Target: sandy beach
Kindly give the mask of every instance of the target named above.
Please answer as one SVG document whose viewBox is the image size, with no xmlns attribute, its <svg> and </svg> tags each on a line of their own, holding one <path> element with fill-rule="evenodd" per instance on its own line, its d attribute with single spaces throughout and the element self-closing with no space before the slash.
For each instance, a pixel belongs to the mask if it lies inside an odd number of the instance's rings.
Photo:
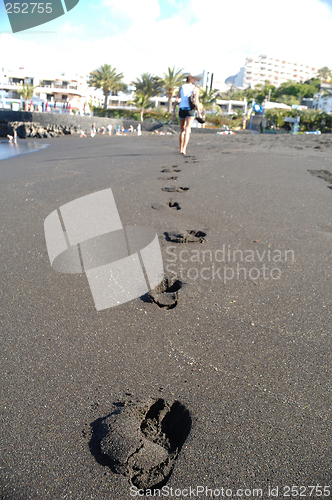
<svg viewBox="0 0 332 500">
<path fill-rule="evenodd" d="M 128 478 L 115 473 L 94 453 L 94 425 L 124 404 L 140 405 L 152 398 L 180 402 L 190 414 L 191 428 L 183 442 L 166 485 L 176 498 L 185 498 L 184 489 L 204 487 L 196 498 L 211 498 L 204 488 L 217 491 L 212 498 L 236 496 L 255 497 L 254 488 L 263 491 L 259 498 L 283 498 L 294 485 L 314 497 L 331 482 L 331 337 L 332 185 L 326 172 L 319 177 L 310 171 L 332 171 L 332 135 L 308 136 L 237 134 L 233 136 L 192 133 L 186 158 L 178 154 L 178 135 L 160 136 L 146 132 L 141 136 L 65 137 L 45 140 L 50 146 L 37 152 L 0 161 L 1 197 L 1 349 L 2 450 L 0 457 L 0 500 L 126 500 L 135 497 Z M 175 306 L 168 309 L 143 297 L 112 308 L 96 311 L 85 274 L 59 274 L 51 268 L 45 242 L 44 221 L 49 214 L 69 201 L 111 187 L 123 226 L 147 226 L 157 231 L 167 277 L 175 273 L 180 284 Z M 271 494 L 271 488 L 279 488 L 276 495 Z"/>
</svg>

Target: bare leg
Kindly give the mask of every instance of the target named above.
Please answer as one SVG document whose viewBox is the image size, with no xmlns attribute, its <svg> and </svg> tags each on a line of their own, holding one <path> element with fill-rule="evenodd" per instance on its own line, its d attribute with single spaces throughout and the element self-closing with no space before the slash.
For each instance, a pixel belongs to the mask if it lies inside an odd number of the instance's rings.
<svg viewBox="0 0 332 500">
<path fill-rule="evenodd" d="M 190 138 L 191 128 L 192 123 L 194 119 L 194 117 L 188 117 L 187 116 L 186 121 L 184 136 L 184 140 L 183 147 L 181 152 L 185 155 L 186 153 L 187 146 Z"/>
<path fill-rule="evenodd" d="M 180 134 L 179 139 L 180 151 L 182 154 L 183 150 L 184 141 L 185 133 L 185 119 L 180 119 Z"/>
</svg>

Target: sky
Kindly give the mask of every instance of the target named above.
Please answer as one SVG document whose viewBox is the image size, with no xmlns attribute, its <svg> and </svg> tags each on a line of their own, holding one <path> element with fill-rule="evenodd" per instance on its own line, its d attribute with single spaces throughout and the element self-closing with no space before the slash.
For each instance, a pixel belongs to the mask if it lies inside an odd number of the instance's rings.
<svg viewBox="0 0 332 500">
<path fill-rule="evenodd" d="M 223 81 L 229 76 L 237 73 L 247 57 L 262 54 L 281 57 L 291 62 L 301 62 L 318 67 L 327 66 L 332 68 L 332 0 L 279 0 L 275 2 L 264 0 L 138 0 L 80 0 L 77 6 L 64 15 L 50 22 L 13 35 L 4 5 L 4 1 L 0 0 L 0 67 L 14 70 L 21 66 L 35 73 L 51 74 L 61 71 L 84 75 L 106 63 L 123 73 L 125 82 L 129 83 L 145 72 L 160 76 L 171 66 L 193 74 L 200 74 L 204 70 L 213 73 L 215 81 Z"/>
</svg>

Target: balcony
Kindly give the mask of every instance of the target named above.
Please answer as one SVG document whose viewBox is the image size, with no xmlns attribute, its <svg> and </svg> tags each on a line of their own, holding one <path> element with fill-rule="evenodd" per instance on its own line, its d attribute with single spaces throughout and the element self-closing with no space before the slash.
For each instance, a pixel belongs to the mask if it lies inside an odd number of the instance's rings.
<svg viewBox="0 0 332 500">
<path fill-rule="evenodd" d="M 35 93 L 57 94 L 61 93 L 71 95 L 81 96 L 81 97 L 86 95 L 86 90 L 81 89 L 76 86 L 68 85 L 67 86 L 61 85 L 55 85 L 51 84 L 53 85 L 39 85 L 36 89 Z"/>
</svg>

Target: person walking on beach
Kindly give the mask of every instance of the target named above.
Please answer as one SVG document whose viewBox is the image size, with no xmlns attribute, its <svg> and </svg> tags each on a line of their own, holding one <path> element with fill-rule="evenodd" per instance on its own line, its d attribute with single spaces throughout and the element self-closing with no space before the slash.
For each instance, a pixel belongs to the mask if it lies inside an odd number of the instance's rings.
<svg viewBox="0 0 332 500">
<path fill-rule="evenodd" d="M 189 97 L 194 93 L 197 112 L 201 119 L 199 98 L 198 93 L 198 89 L 195 85 L 196 80 L 193 76 L 189 75 L 187 78 L 187 83 L 180 88 L 175 100 L 173 110 L 173 119 L 175 119 L 175 110 L 179 99 L 181 100 L 179 109 L 180 129 L 180 153 L 186 156 L 186 151 L 188 144 L 190 138 L 191 128 L 195 115 L 195 110 L 191 109 L 189 101 Z"/>
</svg>

